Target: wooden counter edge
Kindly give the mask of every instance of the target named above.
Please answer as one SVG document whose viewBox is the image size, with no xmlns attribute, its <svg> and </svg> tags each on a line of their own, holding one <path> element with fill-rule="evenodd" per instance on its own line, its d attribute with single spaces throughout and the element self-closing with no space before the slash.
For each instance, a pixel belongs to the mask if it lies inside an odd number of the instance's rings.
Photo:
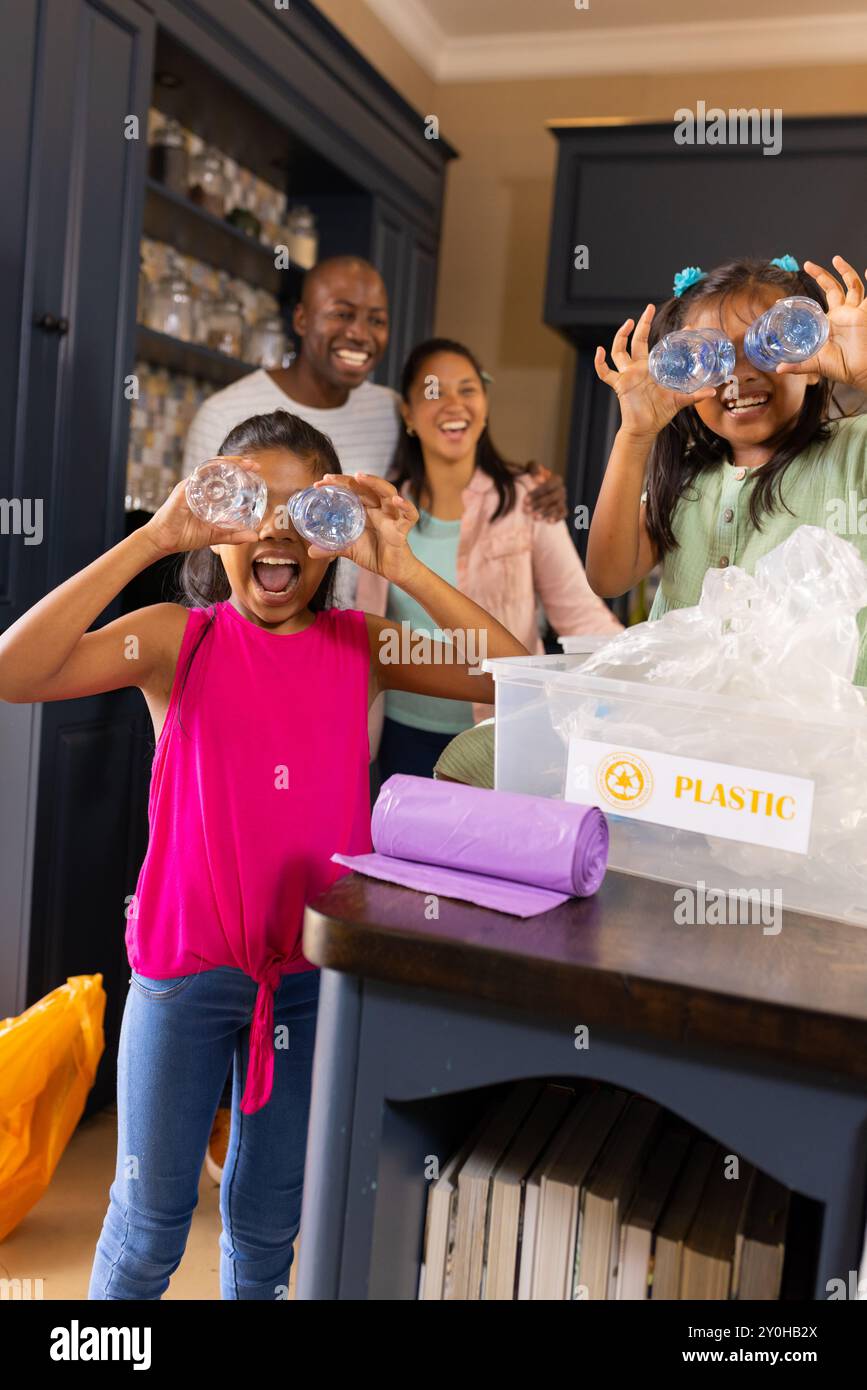
<svg viewBox="0 0 867 1390">
<path fill-rule="evenodd" d="M 468 943 L 389 928 L 386 936 L 365 935 L 363 952 L 359 951 L 359 926 L 306 908 L 303 953 L 315 966 L 385 983 L 434 991 L 539 1015 L 562 1017 L 571 1029 L 580 1024 L 637 1032 L 670 1044 L 728 1050 L 817 1072 L 831 1073 L 844 1082 L 867 1083 L 867 1022 L 716 992 L 674 982 L 652 981 L 573 965 L 567 974 L 552 960 L 481 951 Z"/>
</svg>

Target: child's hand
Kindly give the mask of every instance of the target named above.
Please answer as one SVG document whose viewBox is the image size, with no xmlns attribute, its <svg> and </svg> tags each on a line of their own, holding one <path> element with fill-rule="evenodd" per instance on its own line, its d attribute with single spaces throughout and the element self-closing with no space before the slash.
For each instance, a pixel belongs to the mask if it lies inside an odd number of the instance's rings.
<svg viewBox="0 0 867 1390">
<path fill-rule="evenodd" d="M 818 353 L 800 363 L 779 364 L 777 370 L 780 374 L 817 372 L 829 379 L 854 386 L 867 392 L 867 307 L 864 284 L 852 266 L 837 254 L 832 262 L 845 283 L 845 289 L 834 276 L 816 263 L 807 260 L 803 267 L 817 282 L 825 292 L 828 302 L 829 337 Z"/>
<path fill-rule="evenodd" d="M 215 544 L 239 544 L 259 541 L 258 533 L 251 529 L 231 531 L 226 528 L 212 525 L 202 520 L 190 509 L 186 496 L 186 480 L 177 484 L 170 495 L 142 530 L 151 537 L 154 543 L 164 555 L 200 549 Z M 254 459 L 232 455 L 231 461 L 252 472 L 261 472 L 261 465 Z"/>
<path fill-rule="evenodd" d="M 313 486 L 333 485 L 346 487 L 357 495 L 366 509 L 366 526 L 358 540 L 344 550 L 337 553 L 396 584 L 401 584 L 417 562 L 407 542 L 407 535 L 418 520 L 418 512 L 412 502 L 401 497 L 394 485 L 381 478 L 360 472 L 355 475 L 324 475 Z M 311 544 L 307 551 L 312 558 L 330 557 L 335 553 Z"/>
<path fill-rule="evenodd" d="M 627 318 L 614 337 L 611 353 L 617 372 L 608 367 L 604 348 L 598 346 L 594 359 L 595 370 L 600 379 L 614 389 L 620 403 L 622 427 L 629 435 L 651 439 L 658 435 L 680 410 L 701 400 L 712 398 L 716 388 L 706 387 L 692 393 L 676 392 L 658 385 L 648 373 L 648 336 L 655 309 L 649 304 L 634 327 L 631 349 L 627 349 L 627 339 L 635 321 Z"/>
</svg>

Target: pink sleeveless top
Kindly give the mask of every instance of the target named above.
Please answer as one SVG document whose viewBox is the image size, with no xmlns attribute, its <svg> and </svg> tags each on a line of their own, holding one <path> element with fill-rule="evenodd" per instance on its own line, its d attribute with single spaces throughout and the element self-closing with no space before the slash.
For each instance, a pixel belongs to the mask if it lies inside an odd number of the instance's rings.
<svg viewBox="0 0 867 1390">
<path fill-rule="evenodd" d="M 301 939 L 304 906 L 347 871 L 330 860 L 334 851 L 349 855 L 370 852 L 368 708 L 369 646 L 364 613 L 325 609 L 305 632 L 281 636 L 247 621 L 228 601 L 189 612 L 165 722 L 155 749 L 149 799 L 149 843 L 128 917 L 126 941 L 130 967 L 149 977 L 169 978 L 222 966 L 238 967 L 259 983 L 252 1021 L 248 1075 L 240 1109 L 249 1115 L 264 1106 L 272 1092 L 274 1062 L 273 995 L 282 975 L 316 968 L 302 956 Z M 182 691 L 187 660 L 201 638 Z"/>
</svg>

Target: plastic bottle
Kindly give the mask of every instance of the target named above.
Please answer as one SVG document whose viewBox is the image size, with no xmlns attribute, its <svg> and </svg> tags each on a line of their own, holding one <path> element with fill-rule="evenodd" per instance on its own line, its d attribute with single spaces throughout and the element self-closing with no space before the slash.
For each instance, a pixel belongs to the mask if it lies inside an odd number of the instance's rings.
<svg viewBox="0 0 867 1390">
<path fill-rule="evenodd" d="M 251 529 L 258 530 L 267 506 L 267 487 L 260 476 L 240 466 L 232 456 L 221 456 L 205 461 L 197 467 L 186 483 L 186 497 L 191 510 L 203 520 L 213 525 L 233 530 Z"/>
<path fill-rule="evenodd" d="M 326 485 L 320 488 L 310 487 L 295 493 L 288 506 L 288 515 L 298 533 L 309 542 L 323 549 L 338 551 L 345 549 L 359 537 L 365 528 L 365 508 L 353 491 L 338 486 Z"/>
<path fill-rule="evenodd" d="M 817 353 L 827 339 L 829 332 L 829 323 L 826 315 L 819 304 L 811 298 L 796 296 L 779 301 L 761 315 L 747 330 L 744 341 L 744 351 L 750 362 L 761 370 L 773 372 L 778 364 L 803 361 Z"/>
<path fill-rule="evenodd" d="M 651 376 L 661 386 L 690 395 L 704 387 L 721 385 L 734 371 L 736 356 L 733 343 L 718 330 L 706 329 L 678 330 L 666 335 L 650 352 L 648 365 Z"/>
</svg>

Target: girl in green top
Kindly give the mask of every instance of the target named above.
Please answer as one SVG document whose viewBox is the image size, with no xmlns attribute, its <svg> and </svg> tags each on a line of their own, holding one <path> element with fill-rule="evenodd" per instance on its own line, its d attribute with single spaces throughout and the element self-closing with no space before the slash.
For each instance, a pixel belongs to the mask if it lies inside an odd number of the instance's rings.
<svg viewBox="0 0 867 1390">
<path fill-rule="evenodd" d="M 752 573 L 756 561 L 805 523 L 831 528 L 853 543 L 867 562 L 867 415 L 830 421 L 831 390 L 836 382 L 867 391 L 867 308 L 864 285 L 853 267 L 837 255 L 832 261 L 843 282 L 814 262 L 806 262 L 803 272 L 790 255 L 768 262 L 748 259 L 729 262 L 706 274 L 693 267 L 676 276 L 674 296 L 657 311 L 649 304 L 637 322 L 627 319 L 614 337 L 611 354 L 616 370 L 610 369 L 601 346 L 595 356 L 596 372 L 619 396 L 621 419 L 590 529 L 586 571 L 592 589 L 607 598 L 626 592 L 661 562 L 661 582 L 649 619 L 654 620 L 672 608 L 696 605 L 707 569 L 735 564 Z M 648 375 L 649 346 L 677 328 L 720 328 L 736 346 L 735 387 L 728 384 L 687 395 L 662 388 Z M 754 367 L 743 353 L 744 334 L 754 319 L 779 299 L 797 295 L 813 298 L 827 311 L 831 332 L 821 351 L 803 363 L 781 365 L 771 374 Z M 867 608 L 859 616 L 861 644 L 854 682 L 867 686 Z"/>
</svg>

